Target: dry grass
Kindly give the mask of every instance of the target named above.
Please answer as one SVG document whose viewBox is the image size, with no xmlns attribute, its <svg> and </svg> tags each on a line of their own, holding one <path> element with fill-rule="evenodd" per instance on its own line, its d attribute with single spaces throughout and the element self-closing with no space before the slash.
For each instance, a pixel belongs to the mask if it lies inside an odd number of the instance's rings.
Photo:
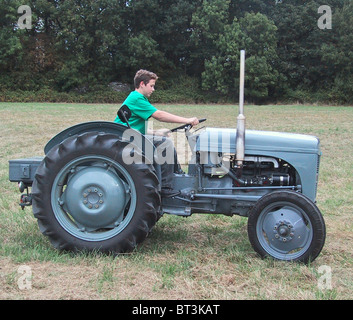
<svg viewBox="0 0 353 320">
<path fill-rule="evenodd" d="M 151 235 L 134 253 L 117 257 L 98 255 L 75 255 L 57 252 L 40 232 L 30 209 L 21 211 L 18 205 L 19 195 L 16 185 L 8 182 L 8 160 L 18 158 L 43 155 L 43 147 L 50 138 L 67 127 L 81 122 L 97 120 L 113 120 L 118 107 L 113 105 L 26 104 L 1 103 L 0 111 L 0 299 L 56 299 L 122 299 L 168 300 L 175 299 L 286 299 L 308 300 L 323 299 L 351 299 L 353 295 L 353 255 L 352 242 L 353 226 L 351 216 L 353 212 L 353 108 L 345 107 L 294 106 L 246 106 L 247 128 L 252 129 L 293 132 L 316 135 L 320 138 L 323 152 L 318 195 L 318 205 L 324 216 L 327 227 L 327 240 L 321 255 L 309 266 L 260 259 L 253 251 L 248 241 L 246 229 L 247 218 L 204 215 L 195 215 L 186 219 L 167 215 L 158 222 Z M 237 107 L 226 105 L 205 105 L 183 106 L 162 105 L 161 109 L 183 115 L 209 118 L 205 125 L 212 127 L 236 127 Z M 321 274 L 318 269 L 325 264 L 332 269 L 332 289 L 320 289 L 318 285 Z M 32 270 L 31 289 L 20 290 L 18 283 L 21 276 L 17 270 L 23 264 Z"/>
</svg>

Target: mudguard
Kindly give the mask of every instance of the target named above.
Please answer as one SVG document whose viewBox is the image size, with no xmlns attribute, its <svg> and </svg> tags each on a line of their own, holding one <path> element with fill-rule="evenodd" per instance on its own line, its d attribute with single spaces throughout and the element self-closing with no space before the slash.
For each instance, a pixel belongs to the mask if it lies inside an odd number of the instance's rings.
<svg viewBox="0 0 353 320">
<path fill-rule="evenodd" d="M 45 155 L 56 145 L 60 143 L 66 139 L 74 135 L 83 133 L 88 132 L 96 131 L 108 133 L 115 134 L 121 137 L 123 133 L 128 127 L 113 122 L 95 121 L 91 122 L 81 123 L 68 128 L 62 131 L 52 138 L 46 145 L 44 149 Z"/>
<path fill-rule="evenodd" d="M 56 145 L 61 143 L 61 142 L 74 135 L 78 135 L 89 132 L 102 132 L 116 135 L 122 137 L 125 131 L 128 127 L 114 122 L 100 121 L 95 121 L 91 122 L 81 123 L 68 128 L 62 131 L 55 136 L 48 142 L 44 148 L 45 155 Z M 143 144 L 143 150 L 154 150 L 155 148 L 153 144 L 150 140 L 142 138 Z M 161 170 L 159 165 L 154 162 L 154 166 L 158 177 L 161 181 Z M 135 130 L 129 129 L 134 131 L 134 135 L 136 136 L 143 135 Z M 149 158 L 150 153 L 148 152 L 144 154 Z M 154 160 L 148 159 L 152 162 Z"/>
</svg>

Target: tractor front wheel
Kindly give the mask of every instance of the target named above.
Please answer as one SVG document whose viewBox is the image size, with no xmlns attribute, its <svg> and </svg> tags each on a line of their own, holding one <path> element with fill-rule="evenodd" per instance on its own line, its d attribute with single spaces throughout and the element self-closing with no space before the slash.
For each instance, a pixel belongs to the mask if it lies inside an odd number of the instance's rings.
<svg viewBox="0 0 353 320">
<path fill-rule="evenodd" d="M 250 211 L 248 222 L 248 233 L 249 239 L 255 251 L 263 257 L 270 256 L 278 260 L 308 262 L 312 261 L 318 256 L 322 249 L 325 241 L 325 224 L 322 216 L 318 208 L 313 202 L 303 195 L 299 193 L 290 191 L 276 191 L 263 196 Z"/>
</svg>

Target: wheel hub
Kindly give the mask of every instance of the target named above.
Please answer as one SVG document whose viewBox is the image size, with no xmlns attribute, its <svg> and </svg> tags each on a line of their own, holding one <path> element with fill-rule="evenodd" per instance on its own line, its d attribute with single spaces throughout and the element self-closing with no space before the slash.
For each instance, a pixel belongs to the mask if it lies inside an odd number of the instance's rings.
<svg viewBox="0 0 353 320">
<path fill-rule="evenodd" d="M 66 189 L 62 197 L 60 204 L 73 218 L 73 219 L 82 231 L 90 231 L 102 228 L 115 228 L 123 219 L 124 213 L 124 209 L 130 197 L 128 188 L 122 181 L 116 173 L 101 167 L 91 166 L 78 170 L 69 178 Z"/>
<path fill-rule="evenodd" d="M 292 240 L 294 235 L 294 229 L 291 223 L 287 221 L 280 221 L 276 223 L 273 229 L 274 234 L 276 239 L 283 242 L 287 242 Z"/>
</svg>

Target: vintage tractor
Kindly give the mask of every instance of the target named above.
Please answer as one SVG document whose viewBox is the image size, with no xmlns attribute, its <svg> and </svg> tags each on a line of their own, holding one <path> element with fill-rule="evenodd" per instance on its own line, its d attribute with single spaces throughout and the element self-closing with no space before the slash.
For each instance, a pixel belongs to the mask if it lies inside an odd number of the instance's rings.
<svg viewBox="0 0 353 320">
<path fill-rule="evenodd" d="M 248 216 L 248 237 L 255 251 L 263 257 L 272 257 L 279 260 L 308 262 L 314 260 L 322 250 L 326 234 L 324 220 L 315 203 L 321 154 L 319 141 L 316 137 L 296 134 L 245 130 L 245 118 L 243 114 L 244 67 L 245 59 L 242 51 L 240 83 L 240 108 L 237 129 L 210 128 L 191 132 L 191 126 L 187 125 L 171 130 L 184 130 L 193 152 L 193 161 L 189 163 L 187 173 L 177 172 L 173 173 L 173 188 L 177 193 L 167 197 L 161 196 L 161 175 L 160 164 L 156 163 L 154 153 L 155 148 L 151 142 L 138 132 L 129 128 L 129 109 L 123 106 L 118 113 L 127 126 L 109 122 L 93 122 L 78 124 L 63 131 L 48 142 L 44 149 L 45 157 L 25 159 L 10 160 L 9 181 L 18 182 L 22 193 L 27 190 L 21 197 L 21 207 L 32 205 L 41 232 L 48 237 L 56 249 L 77 251 L 92 250 L 116 253 L 130 252 L 145 239 L 158 220 L 166 213 L 186 217 L 196 213 Z"/>
</svg>

